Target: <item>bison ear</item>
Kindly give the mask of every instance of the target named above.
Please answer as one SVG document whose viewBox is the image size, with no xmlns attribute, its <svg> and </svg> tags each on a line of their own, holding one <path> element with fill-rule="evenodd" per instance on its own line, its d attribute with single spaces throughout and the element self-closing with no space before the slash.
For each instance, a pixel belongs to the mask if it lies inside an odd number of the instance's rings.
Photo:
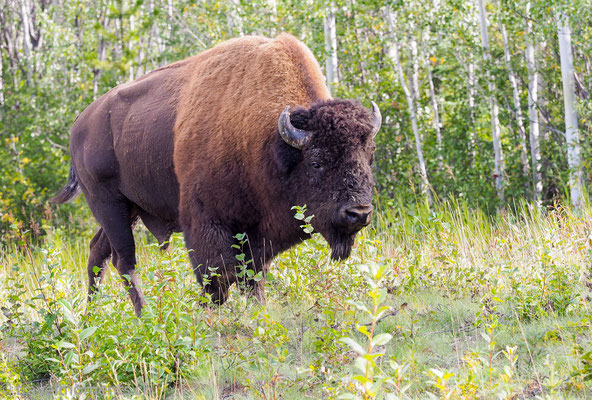
<svg viewBox="0 0 592 400">
<path fill-rule="evenodd" d="M 307 131 L 311 131 L 315 130 L 310 126 L 311 114 L 309 110 L 299 107 L 298 107 L 291 111 L 290 112 L 290 121 L 292 125 L 296 128 Z"/>
<path fill-rule="evenodd" d="M 274 142 L 273 151 L 273 158 L 279 171 L 284 175 L 288 175 L 296 165 L 300 163 L 303 160 L 302 151 L 290 145 L 285 140 L 281 139 Z M 295 109 L 290 111 L 289 115 L 291 124 L 296 128 L 302 130 L 311 130 L 309 121 L 311 117 L 310 111 L 301 107 L 296 107 Z"/>
<path fill-rule="evenodd" d="M 272 156 L 275 163 L 278 169 L 282 175 L 288 175 L 296 165 L 300 163 L 303 160 L 302 151 L 295 148 L 286 143 L 285 141 L 280 138 L 280 139 L 274 142 L 272 152 Z"/>
</svg>

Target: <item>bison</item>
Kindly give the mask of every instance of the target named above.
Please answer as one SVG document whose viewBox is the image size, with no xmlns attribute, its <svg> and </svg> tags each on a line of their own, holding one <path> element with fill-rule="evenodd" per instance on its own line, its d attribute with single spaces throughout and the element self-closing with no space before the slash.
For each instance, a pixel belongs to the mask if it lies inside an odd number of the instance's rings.
<svg viewBox="0 0 592 400">
<path fill-rule="evenodd" d="M 71 167 L 67 184 L 53 200 L 57 204 L 70 200 L 81 190 L 100 228 L 90 243 L 88 267 L 90 299 L 104 273 L 109 258 L 123 277 L 137 315 L 145 304 L 137 277 L 133 226 L 140 219 L 161 244 L 165 245 L 172 232 L 183 232 L 195 276 L 215 303 L 224 303 L 231 284 L 242 281 L 236 269 L 236 234 L 246 234 L 253 270 L 265 272 L 274 256 L 309 237 L 294 217 L 293 205 L 305 205 L 313 217 L 311 226 L 330 243 L 332 259 L 349 258 L 356 233 L 370 222 L 373 179 L 371 168 L 375 147 L 374 138 L 381 125 L 380 111 L 373 101 L 371 112 L 357 101 L 332 99 L 318 63 L 309 49 L 292 35 L 282 34 L 274 39 L 252 36 L 229 40 L 197 55 L 155 70 L 132 82 L 117 86 L 90 104 L 76 119 L 71 130 Z M 244 282 L 263 301 L 263 282 Z"/>
</svg>

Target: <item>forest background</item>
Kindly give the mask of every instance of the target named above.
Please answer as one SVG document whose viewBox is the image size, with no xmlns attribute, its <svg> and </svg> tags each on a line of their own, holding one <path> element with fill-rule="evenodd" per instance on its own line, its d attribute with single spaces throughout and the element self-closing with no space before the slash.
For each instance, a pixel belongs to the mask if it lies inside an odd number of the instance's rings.
<svg viewBox="0 0 592 400">
<path fill-rule="evenodd" d="M 306 42 L 323 66 L 334 96 L 378 102 L 385 120 L 379 137 L 375 168 L 377 194 L 386 207 L 451 198 L 460 199 L 491 214 L 522 199 L 546 206 L 564 198 L 578 206 L 580 185 L 585 189 L 590 183 L 592 54 L 591 0 L 511 1 L 400 1 L 340 0 L 331 4 L 315 0 L 266 1 L 124 0 L 1 0 L 0 5 L 0 215 L 2 235 L 9 235 L 15 227 L 42 234 L 43 220 L 51 218 L 80 227 L 89 213 L 80 201 L 59 210 L 47 201 L 66 181 L 69 161 L 69 129 L 77 115 L 92 101 L 116 85 L 130 81 L 151 70 L 199 52 L 229 38 L 249 34 L 273 36 L 286 30 Z M 575 123 L 566 123 L 564 90 L 574 111 Z M 572 65 L 561 59 L 565 49 L 572 51 Z"/>
</svg>

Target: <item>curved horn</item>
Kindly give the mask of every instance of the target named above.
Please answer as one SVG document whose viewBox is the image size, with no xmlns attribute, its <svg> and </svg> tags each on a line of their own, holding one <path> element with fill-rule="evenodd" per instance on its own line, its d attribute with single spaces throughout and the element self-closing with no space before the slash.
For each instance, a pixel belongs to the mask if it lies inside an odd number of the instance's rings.
<svg viewBox="0 0 592 400">
<path fill-rule="evenodd" d="M 286 143 L 297 149 L 302 150 L 305 145 L 311 136 L 310 132 L 296 128 L 291 124 L 290 117 L 289 106 L 287 106 L 280 116 L 278 122 L 278 129 L 281 136 Z"/>
<path fill-rule="evenodd" d="M 377 105 L 374 101 L 371 101 L 372 107 L 373 120 L 373 124 L 372 137 L 375 137 L 381 126 L 382 120 L 381 112 L 380 111 Z"/>
</svg>

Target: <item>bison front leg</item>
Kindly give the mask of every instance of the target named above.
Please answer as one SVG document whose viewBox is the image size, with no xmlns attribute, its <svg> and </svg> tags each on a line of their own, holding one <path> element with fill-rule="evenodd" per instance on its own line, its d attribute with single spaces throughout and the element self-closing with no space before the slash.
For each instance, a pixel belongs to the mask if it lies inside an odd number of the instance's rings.
<svg viewBox="0 0 592 400">
<path fill-rule="evenodd" d="M 233 242 L 232 235 L 224 228 L 218 224 L 212 223 L 203 223 L 185 231 L 185 237 L 186 245 L 189 251 L 189 257 L 198 282 L 203 288 L 205 294 L 209 294 L 213 303 L 222 305 L 227 299 L 228 295 L 228 291 L 231 285 L 236 282 L 236 276 L 234 272 L 234 266 L 236 262 L 232 246 Z"/>
<path fill-rule="evenodd" d="M 260 302 L 264 303 L 263 279 L 256 281 L 252 279 L 246 279 L 246 274 L 237 256 L 240 252 L 245 252 L 245 259 L 260 260 L 259 250 L 251 251 L 256 247 L 245 242 L 243 248 L 236 248 L 241 243 L 235 238 L 235 234 L 223 224 L 212 218 L 196 218 L 194 215 L 184 227 L 185 238 L 191 262 L 198 281 L 203 287 L 205 293 L 210 295 L 212 301 L 216 304 L 223 304 L 227 299 L 230 286 L 238 282 L 241 289 L 246 289 L 253 294 Z M 261 270 L 257 265 L 247 264 L 247 268 L 253 268 L 255 273 Z"/>
</svg>

